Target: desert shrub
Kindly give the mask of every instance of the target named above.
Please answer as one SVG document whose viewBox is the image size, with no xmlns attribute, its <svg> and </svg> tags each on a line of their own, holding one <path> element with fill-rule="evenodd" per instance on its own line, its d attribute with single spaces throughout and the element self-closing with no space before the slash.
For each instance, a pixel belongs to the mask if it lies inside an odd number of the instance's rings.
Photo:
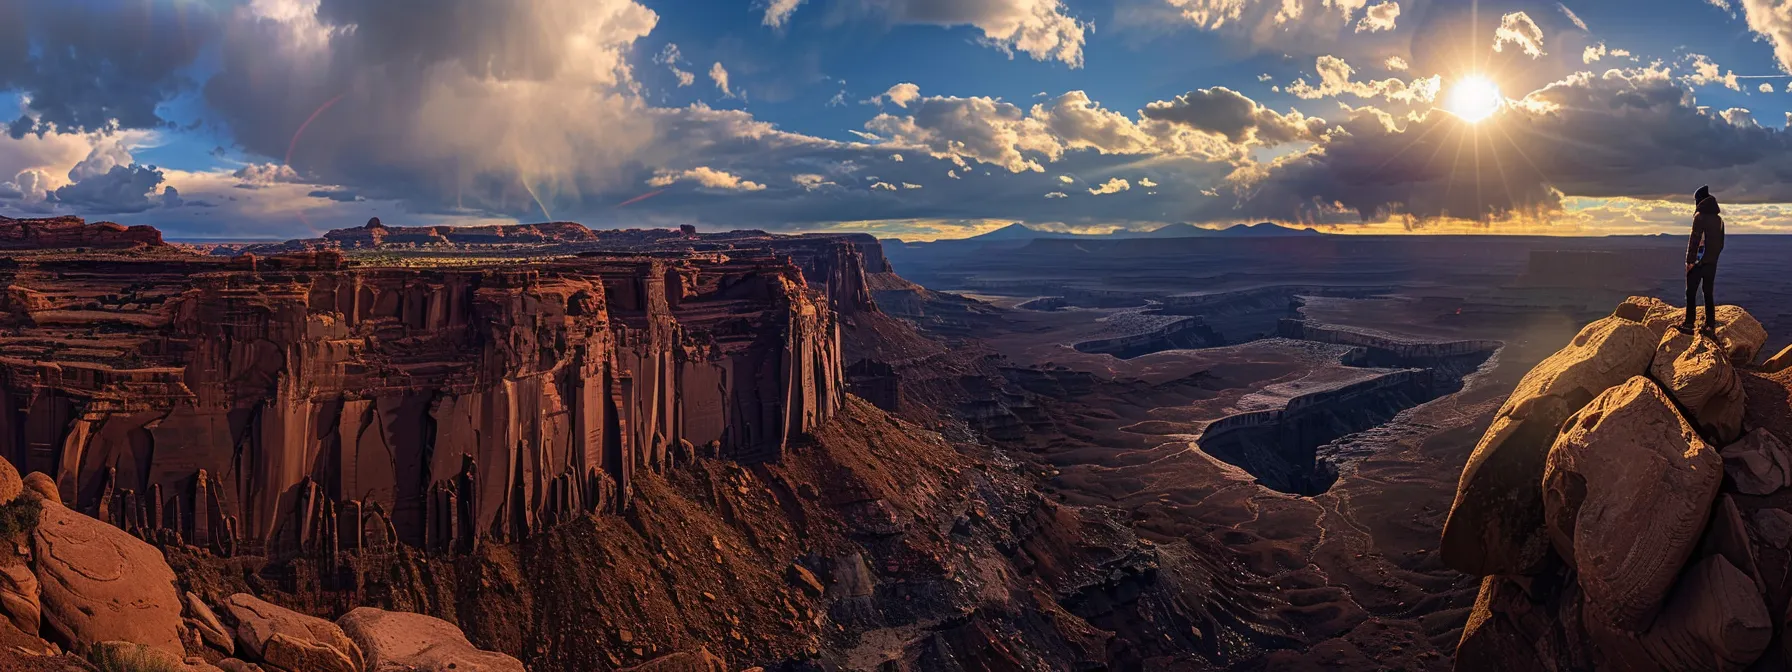
<svg viewBox="0 0 1792 672">
<path fill-rule="evenodd" d="M 19 539 L 34 530 L 40 518 L 42 502 L 34 498 L 20 497 L 8 504 L 0 507 L 0 539 Z"/>
<path fill-rule="evenodd" d="M 91 647 L 86 658 L 100 672 L 185 672 L 185 665 L 166 654 L 141 645 L 129 645 L 114 644 Z"/>
</svg>

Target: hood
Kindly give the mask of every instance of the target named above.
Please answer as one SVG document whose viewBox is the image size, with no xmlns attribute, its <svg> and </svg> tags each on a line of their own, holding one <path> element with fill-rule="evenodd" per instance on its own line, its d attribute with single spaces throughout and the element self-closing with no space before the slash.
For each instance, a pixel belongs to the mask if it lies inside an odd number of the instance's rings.
<svg viewBox="0 0 1792 672">
<path fill-rule="evenodd" d="M 1720 214 L 1721 210 L 1715 197 L 1708 196 L 1699 201 L 1696 207 L 1696 212 L 1700 214 Z"/>
</svg>

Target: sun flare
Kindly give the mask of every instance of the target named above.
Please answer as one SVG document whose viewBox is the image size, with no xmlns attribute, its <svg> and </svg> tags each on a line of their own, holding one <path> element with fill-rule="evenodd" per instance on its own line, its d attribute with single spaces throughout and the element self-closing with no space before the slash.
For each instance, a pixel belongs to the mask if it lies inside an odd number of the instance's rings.
<svg viewBox="0 0 1792 672">
<path fill-rule="evenodd" d="M 1478 75 L 1470 75 L 1457 80 L 1452 86 L 1446 105 L 1449 111 L 1467 122 L 1476 123 L 1488 118 L 1498 110 L 1503 100 L 1496 84 L 1486 77 Z"/>
</svg>

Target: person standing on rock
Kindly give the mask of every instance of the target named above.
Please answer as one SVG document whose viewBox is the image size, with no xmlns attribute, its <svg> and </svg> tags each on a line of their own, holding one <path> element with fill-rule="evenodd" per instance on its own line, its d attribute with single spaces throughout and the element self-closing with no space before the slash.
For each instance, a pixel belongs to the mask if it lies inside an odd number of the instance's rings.
<svg viewBox="0 0 1792 672">
<path fill-rule="evenodd" d="M 1696 296 L 1702 284 L 1705 304 L 1705 329 L 1710 332 L 1717 326 L 1713 285 L 1720 256 L 1724 246 L 1725 229 L 1719 205 L 1706 186 L 1701 186 L 1695 193 L 1696 208 L 1686 256 L 1686 311 L 1683 323 L 1677 327 L 1683 333 L 1693 333 L 1695 323 Z"/>
</svg>

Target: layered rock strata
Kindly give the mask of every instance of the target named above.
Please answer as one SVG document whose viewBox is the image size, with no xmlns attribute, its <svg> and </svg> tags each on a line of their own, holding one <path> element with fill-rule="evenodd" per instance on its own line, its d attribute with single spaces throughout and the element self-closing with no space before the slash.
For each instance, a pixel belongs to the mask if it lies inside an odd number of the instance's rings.
<svg viewBox="0 0 1792 672">
<path fill-rule="evenodd" d="M 700 452 L 750 462 L 778 457 L 792 437 L 817 426 L 844 402 L 837 315 L 789 257 L 761 247 L 676 255 L 588 254 L 551 261 L 423 268 L 351 265 L 338 252 L 236 257 L 18 257 L 0 269 L 6 300 L 0 309 L 0 455 L 25 470 L 52 474 L 61 501 L 149 540 L 187 542 L 224 553 L 265 549 L 272 555 L 325 554 L 402 542 L 434 551 L 468 551 L 482 539 L 516 540 L 582 511 L 615 510 L 626 503 L 634 470 L 662 468 Z"/>
</svg>

